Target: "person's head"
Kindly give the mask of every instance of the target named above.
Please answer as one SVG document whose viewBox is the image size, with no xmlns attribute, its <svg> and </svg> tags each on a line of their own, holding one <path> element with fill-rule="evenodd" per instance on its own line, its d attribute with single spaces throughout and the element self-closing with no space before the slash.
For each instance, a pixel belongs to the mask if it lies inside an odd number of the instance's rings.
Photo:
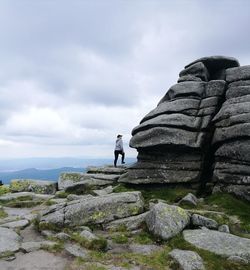
<svg viewBox="0 0 250 270">
<path fill-rule="evenodd" d="M 118 139 L 122 138 L 122 135 L 118 134 L 117 137 Z"/>
</svg>

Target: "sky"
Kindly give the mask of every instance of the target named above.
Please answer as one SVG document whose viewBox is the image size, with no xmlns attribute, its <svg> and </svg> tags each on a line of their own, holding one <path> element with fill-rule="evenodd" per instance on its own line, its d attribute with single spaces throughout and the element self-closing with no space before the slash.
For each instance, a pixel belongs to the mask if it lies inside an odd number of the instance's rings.
<svg viewBox="0 0 250 270">
<path fill-rule="evenodd" d="M 214 55 L 225 55 L 237 58 L 243 66 L 250 64 L 249 36 L 250 14 L 250 1 L 246 0 L 198 0 L 112 0 L 0 0 L 0 159 L 36 157 L 81 157 L 104 158 L 113 156 L 114 144 L 117 134 L 123 134 L 126 156 L 136 157 L 136 151 L 128 146 L 132 130 L 147 113 L 156 107 L 157 103 L 170 87 L 177 82 L 178 75 L 185 65 L 200 57 Z"/>
</svg>

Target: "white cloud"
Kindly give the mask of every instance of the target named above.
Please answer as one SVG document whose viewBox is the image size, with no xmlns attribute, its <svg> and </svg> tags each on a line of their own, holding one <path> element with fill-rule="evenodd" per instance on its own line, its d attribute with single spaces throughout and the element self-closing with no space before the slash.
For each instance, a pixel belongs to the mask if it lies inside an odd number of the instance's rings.
<svg viewBox="0 0 250 270">
<path fill-rule="evenodd" d="M 128 155 L 136 156 L 136 152 L 128 147 L 131 131 L 146 113 L 153 109 L 171 85 L 176 82 L 180 71 L 186 64 L 199 57 L 215 54 L 223 54 L 236 57 L 244 64 L 250 64 L 248 28 L 250 21 L 248 12 L 250 4 L 246 1 L 177 1 L 173 2 L 167 1 L 78 1 L 54 1 L 1 1 L 0 6 L 0 33 L 1 37 L 0 50 L 0 157 L 59 156 L 82 156 L 103 157 L 112 156 L 115 138 L 118 133 L 123 133 Z"/>
</svg>

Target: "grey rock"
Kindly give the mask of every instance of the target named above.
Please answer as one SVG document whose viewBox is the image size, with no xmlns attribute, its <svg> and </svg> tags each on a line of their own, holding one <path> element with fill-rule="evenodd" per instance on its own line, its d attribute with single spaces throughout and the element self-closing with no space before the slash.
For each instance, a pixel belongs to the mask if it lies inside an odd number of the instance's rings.
<svg viewBox="0 0 250 270">
<path fill-rule="evenodd" d="M 52 207 L 45 211 L 40 219 L 40 224 L 52 224 L 60 227 L 65 226 L 79 226 L 84 225 L 89 223 L 96 224 L 106 223 L 112 221 L 116 219 L 124 218 L 130 216 L 137 215 L 143 212 L 144 207 L 144 203 L 140 192 L 125 192 L 121 193 L 116 193 L 105 196 L 100 196 L 89 199 L 82 200 L 72 201 L 66 205 L 57 205 Z"/>
<path fill-rule="evenodd" d="M 55 237 L 55 233 L 51 231 L 47 230 L 42 230 L 41 233 L 42 236 L 47 237 Z"/>
<path fill-rule="evenodd" d="M 25 219 L 23 220 L 14 221 L 6 223 L 5 223 L 1 225 L 0 226 L 3 227 L 11 229 L 23 229 L 29 225 L 29 221 Z"/>
<path fill-rule="evenodd" d="M 158 203 L 152 208 L 146 218 L 146 223 L 150 232 L 151 232 L 156 236 L 161 238 L 165 240 L 167 240 L 173 237 L 179 233 L 189 224 L 190 220 L 189 214 L 183 209 L 177 206 L 168 205 L 163 203 Z"/>
<path fill-rule="evenodd" d="M 218 228 L 218 224 L 215 220 L 208 218 L 204 217 L 204 216 L 196 214 L 193 214 L 191 217 L 191 222 L 193 226 L 197 226 L 206 227 L 210 229 L 216 229 Z"/>
<path fill-rule="evenodd" d="M 239 256 L 229 256 L 227 260 L 231 262 L 234 262 L 242 264 L 248 264 L 249 263 L 248 260 L 243 258 Z"/>
<path fill-rule="evenodd" d="M 65 250 L 68 254 L 73 256 L 76 257 L 80 257 L 84 259 L 87 259 L 89 256 L 89 252 L 85 249 L 75 244 L 68 244 L 66 245 L 65 246 Z"/>
<path fill-rule="evenodd" d="M 188 193 L 185 197 L 180 200 L 178 204 L 182 204 L 182 203 L 186 204 L 190 204 L 191 205 L 196 206 L 198 202 L 198 200 L 194 194 L 190 193 Z"/>
<path fill-rule="evenodd" d="M 146 217 L 149 212 L 145 212 L 145 213 L 138 215 L 116 220 L 104 225 L 104 228 L 107 230 L 118 230 L 122 227 L 126 228 L 128 230 L 136 230 L 140 228 L 144 224 Z"/>
<path fill-rule="evenodd" d="M 93 174 L 70 172 L 72 173 L 62 173 L 59 178 L 58 185 L 59 190 L 63 190 L 63 189 L 71 191 L 70 186 L 72 189 L 75 185 L 77 188 L 77 184 L 81 183 L 82 186 L 88 188 L 94 186 L 99 186 L 112 184 L 116 182 L 116 181 L 119 177 L 119 175 L 113 174 Z"/>
<path fill-rule="evenodd" d="M 185 240 L 198 248 L 206 250 L 225 257 L 235 256 L 239 256 L 250 261 L 250 239 L 239 237 L 234 235 L 216 231 L 210 230 L 184 230 L 183 235 Z"/>
<path fill-rule="evenodd" d="M 19 235 L 15 232 L 10 229 L 0 227 L 0 256 L 2 256 L 7 253 L 10 252 L 14 252 L 18 251 L 20 247 L 20 243 L 21 239 Z"/>
<path fill-rule="evenodd" d="M 28 191 L 36 193 L 45 194 L 55 194 L 57 187 L 57 183 L 50 181 L 39 180 L 27 179 L 12 179 L 10 185 L 10 190 L 13 192 L 23 192 Z"/>
<path fill-rule="evenodd" d="M 100 167 L 92 166 L 87 168 L 87 173 L 90 174 L 113 174 L 120 175 L 126 172 L 126 166 L 112 167 L 114 166 L 108 166 Z"/>
<path fill-rule="evenodd" d="M 224 224 L 222 226 L 221 224 L 218 228 L 218 230 L 219 232 L 230 233 L 230 230 L 228 225 Z"/>
<path fill-rule="evenodd" d="M 67 196 L 67 200 L 69 201 L 80 200 L 90 199 L 94 197 L 93 196 L 89 194 L 87 195 L 83 195 L 70 194 Z"/>
<path fill-rule="evenodd" d="M 83 225 L 88 223 L 92 223 L 97 224 L 109 222 L 113 220 L 139 214 L 143 211 L 144 204 L 140 192 L 125 192 L 123 193 L 111 194 L 107 196 L 102 196 L 96 197 L 90 200 L 82 202 L 82 201 L 76 204 L 68 205 L 65 210 L 65 224 L 70 226 Z"/>
<path fill-rule="evenodd" d="M 191 81 L 202 81 L 200 78 L 192 75 L 184 75 L 186 76 L 181 76 L 178 80 L 177 82 L 180 83 L 180 82 Z"/>
<path fill-rule="evenodd" d="M 242 199 L 244 199 L 248 201 L 250 201 L 250 187 L 246 185 L 241 185 L 223 184 L 216 184 L 214 188 L 213 189 L 213 193 L 224 192 L 226 192 L 234 195 Z"/>
<path fill-rule="evenodd" d="M 233 58 L 234 57 L 220 56 L 211 56 L 207 57 L 203 57 L 196 60 L 192 62 L 185 66 L 185 68 L 187 68 L 192 65 L 198 62 L 202 62 L 209 70 L 218 69 L 226 69 L 234 67 L 238 67 L 240 65 L 237 59 Z"/>
<path fill-rule="evenodd" d="M 61 232 L 59 234 L 58 232 L 55 236 L 56 238 L 63 241 L 68 240 L 70 239 L 70 235 L 66 234 L 68 233 Z"/>
<path fill-rule="evenodd" d="M 100 190 L 93 190 L 93 193 L 99 196 L 107 195 L 113 192 L 113 187 L 111 186 L 109 186 L 105 188 Z"/>
<path fill-rule="evenodd" d="M 195 252 L 191 251 L 177 249 L 173 249 L 169 254 L 169 255 L 178 265 L 180 270 L 205 270 L 205 269 L 202 258 Z"/>
<path fill-rule="evenodd" d="M 52 246 L 56 245 L 56 242 L 50 241 L 41 241 L 39 242 L 26 242 L 22 243 L 21 247 L 21 251 L 25 252 L 26 253 L 32 252 L 43 248 L 50 247 L 54 247 Z"/>
<path fill-rule="evenodd" d="M 80 234 L 80 236 L 84 238 L 89 241 L 90 241 L 98 239 L 98 237 L 88 230 L 83 230 Z"/>
<path fill-rule="evenodd" d="M 201 62 L 197 62 L 192 65 L 188 66 L 188 67 L 181 71 L 179 75 L 180 77 L 190 75 L 200 78 L 203 81 L 208 81 L 209 77 L 209 73 L 205 65 Z"/>
<path fill-rule="evenodd" d="M 244 80 L 249 80 L 250 78 L 250 65 L 248 65 L 246 66 L 236 67 L 227 69 L 226 72 L 226 81 L 230 83 L 230 82 Z"/>
</svg>

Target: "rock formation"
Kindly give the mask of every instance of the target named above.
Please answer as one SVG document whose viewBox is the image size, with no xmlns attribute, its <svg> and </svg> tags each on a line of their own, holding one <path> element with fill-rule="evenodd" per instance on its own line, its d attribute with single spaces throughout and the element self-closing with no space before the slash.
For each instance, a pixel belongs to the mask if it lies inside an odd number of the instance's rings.
<svg viewBox="0 0 250 270">
<path fill-rule="evenodd" d="M 137 127 L 133 128 L 130 146 L 138 150 L 138 162 L 130 167 L 127 173 L 120 178 L 118 182 L 127 182 L 137 184 L 160 183 L 197 183 L 201 185 L 211 180 L 223 184 L 222 188 L 229 185 L 245 185 L 250 183 L 250 137 L 250 66 L 239 67 L 238 61 L 234 58 L 218 56 L 213 56 L 199 59 L 187 65 L 179 75 L 178 83 L 171 87 L 160 101 L 156 108 L 146 115 Z"/>
</svg>

